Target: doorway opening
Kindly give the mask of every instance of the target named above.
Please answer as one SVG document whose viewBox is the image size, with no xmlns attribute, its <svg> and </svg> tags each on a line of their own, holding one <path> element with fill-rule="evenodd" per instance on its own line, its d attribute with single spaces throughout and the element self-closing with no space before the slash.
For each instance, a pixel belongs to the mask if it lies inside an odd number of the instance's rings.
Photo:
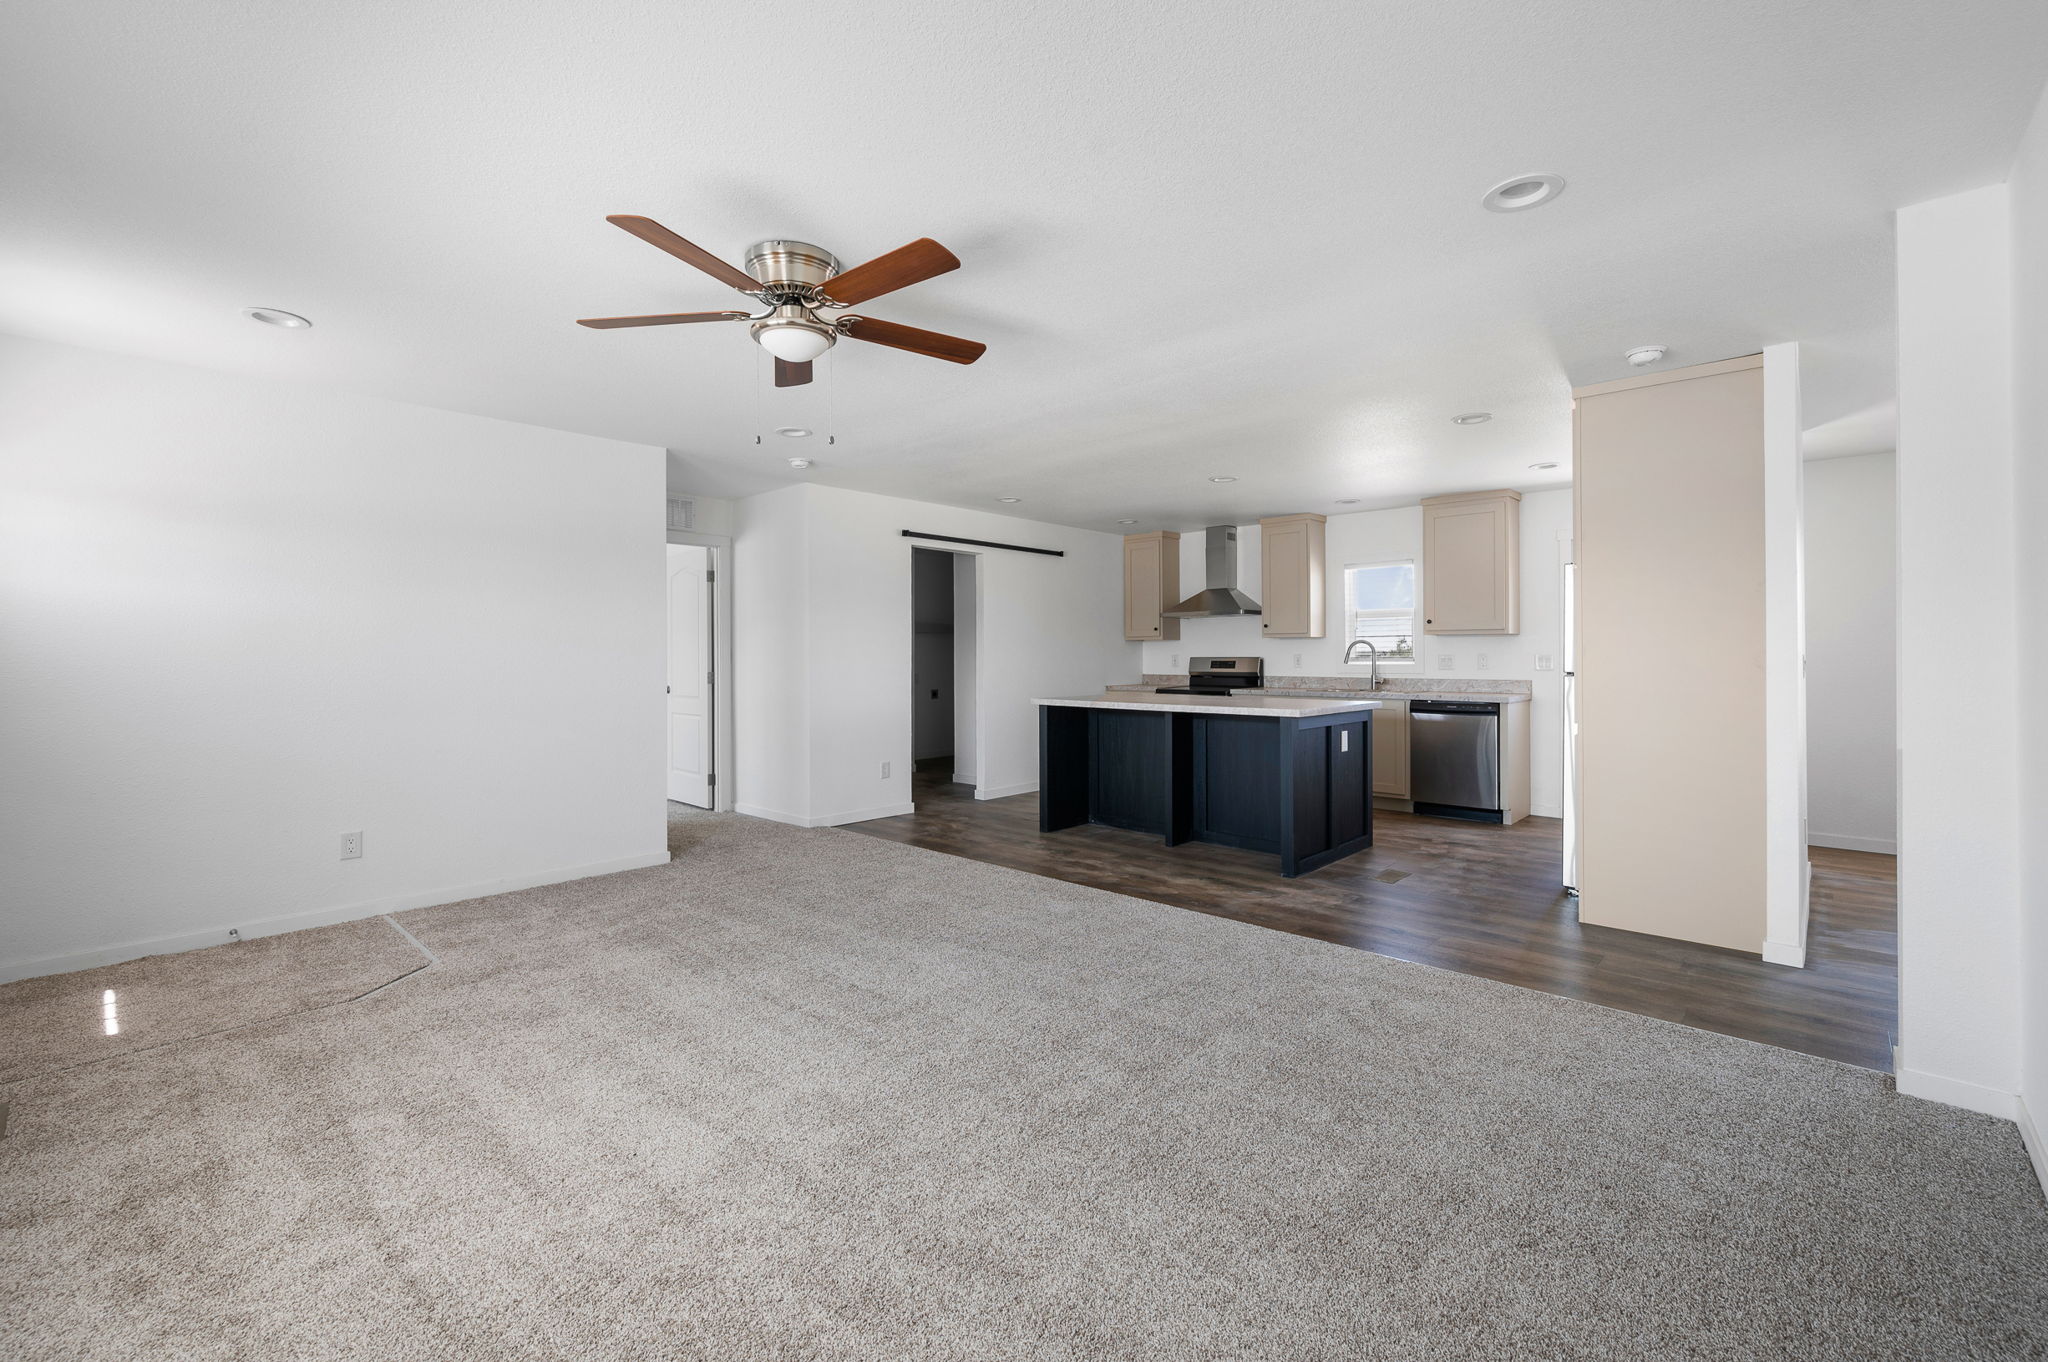
<svg viewBox="0 0 2048 1362">
<path fill-rule="evenodd" d="M 978 556 L 922 547 L 912 549 L 912 655 L 911 662 L 912 804 L 926 791 L 952 784 L 979 785 L 979 719 L 976 702 L 977 678 L 976 629 Z"/>
<path fill-rule="evenodd" d="M 713 591 L 715 550 L 702 544 L 667 544 L 667 737 L 666 776 L 668 800 L 707 809 L 714 807 L 716 706 Z"/>
</svg>

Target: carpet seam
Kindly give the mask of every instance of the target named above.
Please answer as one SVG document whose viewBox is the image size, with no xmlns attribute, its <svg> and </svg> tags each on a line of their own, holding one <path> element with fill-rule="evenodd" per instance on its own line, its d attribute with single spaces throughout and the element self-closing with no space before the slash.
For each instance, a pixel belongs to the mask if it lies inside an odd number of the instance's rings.
<svg viewBox="0 0 2048 1362">
<path fill-rule="evenodd" d="M 8 1089 L 18 1084 L 151 1053 L 163 1048 L 200 1040 L 205 1040 L 320 1012 L 362 1001 L 383 990 L 440 965 L 439 958 L 388 915 L 379 915 L 427 958 L 426 962 L 356 995 L 210 1031 L 172 1038 L 112 1054 L 84 1060 L 0 1081 L 0 1089 Z M 0 1138 L 4 1138 L 4 1128 L 0 1128 Z"/>
</svg>

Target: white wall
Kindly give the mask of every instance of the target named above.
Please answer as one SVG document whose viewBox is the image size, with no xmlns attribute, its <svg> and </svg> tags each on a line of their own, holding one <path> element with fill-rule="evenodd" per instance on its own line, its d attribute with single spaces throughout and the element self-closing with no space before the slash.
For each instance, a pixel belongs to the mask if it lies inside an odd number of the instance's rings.
<svg viewBox="0 0 2048 1362">
<path fill-rule="evenodd" d="M 1522 632 L 1511 636 L 1421 636 L 1416 664 L 1382 664 L 1383 675 L 1532 680 L 1532 812 L 1545 816 L 1562 816 L 1561 642 L 1561 537 L 1570 535 L 1573 497 L 1565 489 L 1525 494 L 1521 504 Z M 1180 641 L 1142 643 L 1143 671 L 1156 674 L 1184 673 L 1190 655 L 1240 655 L 1264 657 L 1269 676 L 1366 674 L 1364 663 L 1345 668 L 1343 571 L 1346 566 L 1400 559 L 1415 561 L 1420 593 L 1422 513 L 1416 506 L 1330 516 L 1326 525 L 1328 627 L 1324 639 L 1265 639 L 1257 616 L 1184 620 Z M 1260 533 L 1255 523 L 1240 527 L 1240 589 L 1261 600 Z M 1205 580 L 1203 534 L 1184 530 L 1180 541 L 1182 594 L 1193 593 Z M 1537 670 L 1538 655 L 1548 655 L 1550 668 Z"/>
<path fill-rule="evenodd" d="M 810 661 L 813 649 L 810 591 L 810 488 L 801 484 L 740 500 L 735 506 L 731 621 L 734 675 L 731 696 L 735 747 L 731 772 L 736 810 L 803 821 L 810 807 Z"/>
<path fill-rule="evenodd" d="M 668 496 L 687 499 L 692 502 L 690 531 L 695 533 L 728 536 L 734 533 L 737 522 L 737 504 L 732 500 L 700 496 L 670 488 Z"/>
<path fill-rule="evenodd" d="M 248 936 L 663 861 L 663 451 L 653 448 L 66 347 L 0 337 L 0 904 L 0 976 L 19 977 L 223 941 L 230 926 Z M 363 831 L 364 857 L 340 861 L 340 835 Z"/>
<path fill-rule="evenodd" d="M 1896 852 L 1896 713 L 1895 458 L 1890 452 L 1810 462 L 1806 468 L 1805 506 L 1808 691 L 1809 840 L 1816 845 L 1886 853 Z"/>
<path fill-rule="evenodd" d="M 1037 788 L 1037 696 L 1086 693 L 1112 682 L 1138 679 L 1137 645 L 1122 642 L 1120 537 L 919 502 L 805 484 L 741 501 L 734 581 L 739 749 L 735 765 L 741 811 L 805 825 L 837 824 L 907 812 L 911 806 L 911 550 L 919 542 L 901 536 L 904 529 L 1064 550 L 1064 557 L 978 549 L 975 757 L 979 764 L 978 794 L 987 799 Z"/>
<path fill-rule="evenodd" d="M 1897 452 L 1899 847 L 1899 1090 L 2009 1116 L 2018 1087 L 2019 749 L 2014 740 L 2021 716 L 2016 621 L 2012 250 L 2009 190 L 1999 184 L 1917 205 L 1898 213 L 1899 441 Z M 1964 652 L 1903 645 L 1918 640 L 1954 640 Z"/>
<path fill-rule="evenodd" d="M 2024 141 L 2010 181 L 2014 280 L 2013 310 L 2014 374 L 2025 378 L 2015 387 L 2015 499 L 2018 559 L 2016 617 L 2022 696 L 2019 761 L 2022 774 L 2018 815 L 2022 852 L 2022 1031 L 2021 1119 L 2038 1170 L 2048 1184 L 2048 1150 L 2040 1136 L 2048 1120 L 2048 707 L 2041 704 L 2041 678 L 2048 677 L 2048 534 L 2048 423 L 2048 321 L 2048 94 L 2044 94 Z"/>
<path fill-rule="evenodd" d="M 1802 375 L 1798 343 L 1786 342 L 1764 347 L 1764 446 L 1763 491 L 1766 883 L 1766 936 L 1761 953 L 1766 961 L 1797 967 L 1805 965 L 1810 881 L 1807 847 L 1807 691 L 1804 663 L 1806 648 L 1803 521 L 1804 484 Z"/>
</svg>

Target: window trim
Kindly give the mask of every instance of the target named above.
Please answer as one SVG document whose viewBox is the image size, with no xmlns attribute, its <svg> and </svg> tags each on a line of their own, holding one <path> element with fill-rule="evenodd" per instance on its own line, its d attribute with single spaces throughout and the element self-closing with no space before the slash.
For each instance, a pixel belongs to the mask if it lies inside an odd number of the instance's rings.
<svg viewBox="0 0 2048 1362">
<path fill-rule="evenodd" d="M 1342 632 L 1344 649 L 1347 653 L 1356 638 L 1352 631 L 1354 609 L 1351 574 L 1354 569 L 1402 565 L 1409 568 L 1416 585 L 1418 603 L 1410 616 L 1411 624 L 1419 621 L 1420 609 L 1419 563 L 1411 556 L 1358 562 L 1347 562 L 1342 569 L 1343 593 L 1342 616 L 1345 627 Z M 1410 631 L 1412 655 L 1404 658 L 1381 657 L 1377 665 L 1383 671 L 1389 668 L 1413 669 L 1421 666 L 1420 631 L 1418 626 Z M 1371 667 L 1371 658 L 1350 661 L 1344 665 L 1359 667 Z"/>
</svg>

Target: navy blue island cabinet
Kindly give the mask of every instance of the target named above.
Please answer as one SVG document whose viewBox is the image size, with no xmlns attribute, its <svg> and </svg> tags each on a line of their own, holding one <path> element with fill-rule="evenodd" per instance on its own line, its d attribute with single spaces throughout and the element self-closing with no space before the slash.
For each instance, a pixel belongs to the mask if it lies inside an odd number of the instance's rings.
<svg viewBox="0 0 2048 1362">
<path fill-rule="evenodd" d="M 1292 878 L 1368 848 L 1373 843 L 1371 721 L 1378 702 L 1257 697 L 1157 696 L 1143 691 L 1040 701 L 1040 830 L 1051 832 L 1091 822 L 1158 835 L 1169 845 L 1201 840 L 1279 856 L 1280 874 Z"/>
</svg>

